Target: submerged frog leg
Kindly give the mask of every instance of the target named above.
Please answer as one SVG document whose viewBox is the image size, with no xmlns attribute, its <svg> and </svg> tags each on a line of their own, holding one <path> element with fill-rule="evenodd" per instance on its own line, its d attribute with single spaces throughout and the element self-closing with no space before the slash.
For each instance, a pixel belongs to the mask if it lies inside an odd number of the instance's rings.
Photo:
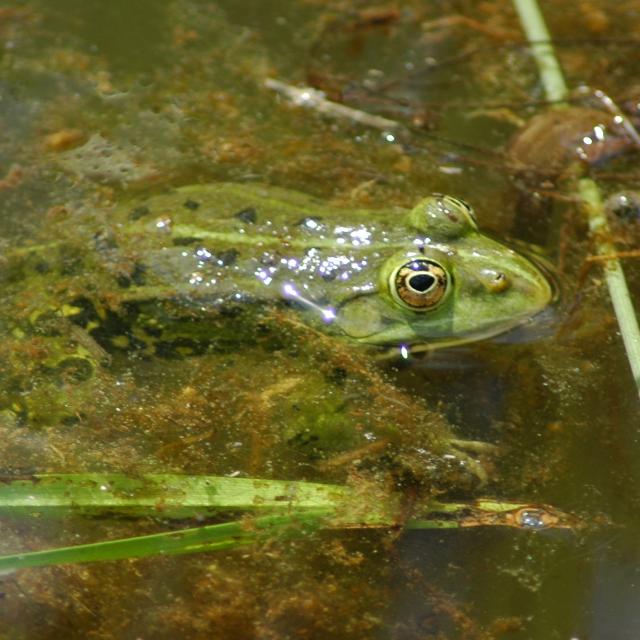
<svg viewBox="0 0 640 640">
<path fill-rule="evenodd" d="M 77 421 L 85 410 L 94 402 L 101 365 L 109 363 L 109 357 L 85 329 L 72 323 L 61 311 L 47 308 L 44 312 L 32 312 L 26 322 L 13 324 L 2 342 L 3 360 L 6 368 L 0 386 L 0 404 L 14 415 L 18 421 L 35 426 L 47 424 L 70 424 Z"/>
<path fill-rule="evenodd" d="M 253 426 L 250 437 L 250 453 L 248 463 L 249 473 L 255 474 L 262 468 L 268 451 L 274 446 L 275 436 L 269 427 L 272 420 L 272 411 L 275 400 L 292 394 L 296 388 L 305 383 L 303 378 L 298 376 L 289 376 L 275 382 L 262 390 L 257 396 L 248 397 L 246 402 L 247 406 L 246 412 L 250 415 L 250 421 Z"/>
<path fill-rule="evenodd" d="M 318 345 L 326 349 L 341 363 L 348 363 L 349 369 L 362 376 L 373 385 L 384 385 L 385 383 L 379 371 L 369 365 L 369 360 L 363 357 L 362 353 L 349 344 L 339 341 L 327 334 L 312 327 L 298 319 L 295 315 L 286 313 L 279 309 L 273 308 L 268 313 L 281 325 L 286 323 L 294 329 L 301 330 L 311 335 Z"/>
<path fill-rule="evenodd" d="M 377 433 L 377 439 L 369 444 L 357 446 L 315 462 L 314 466 L 325 471 L 335 471 L 340 468 L 376 465 L 383 461 L 388 470 L 409 486 L 423 486 L 430 490 L 446 490 L 452 486 L 476 488 L 487 483 L 489 474 L 481 461 L 464 451 L 463 441 L 452 439 L 452 431 L 421 403 L 393 385 L 375 365 L 375 360 L 352 345 L 343 343 L 298 321 L 296 317 L 275 309 L 270 313 L 275 316 L 279 325 L 288 324 L 294 329 L 300 329 L 305 336 L 311 334 L 321 353 L 322 362 L 345 370 L 369 384 L 372 401 L 369 411 L 374 412 L 384 425 Z M 493 452 L 493 445 L 474 442 L 468 446 L 475 454 Z"/>
<path fill-rule="evenodd" d="M 456 448 L 463 451 L 476 454 L 480 454 L 493 456 L 499 454 L 499 448 L 498 446 L 488 442 L 472 440 L 450 439 L 450 444 Z"/>
<path fill-rule="evenodd" d="M 385 439 L 380 440 L 329 458 L 319 462 L 314 465 L 320 470 L 324 471 L 347 466 L 370 457 L 379 457 L 382 452 L 389 446 L 391 440 Z"/>
<path fill-rule="evenodd" d="M 450 442 L 456 452 L 451 454 L 445 454 L 444 456 L 450 463 L 457 463 L 473 476 L 477 479 L 479 488 L 488 484 L 489 476 L 487 469 L 481 461 L 471 456 L 454 444 L 454 442 Z"/>
<path fill-rule="evenodd" d="M 480 481 L 480 486 L 484 486 L 488 482 L 489 478 L 486 466 L 478 457 L 490 458 L 498 455 L 500 448 L 494 444 L 482 441 L 458 439 L 453 438 L 448 442 L 458 453 L 461 457 L 461 462 L 466 465 L 473 474 L 477 476 Z"/>
<path fill-rule="evenodd" d="M 60 349 L 50 344 L 44 345 L 40 342 L 29 341 L 20 348 L 10 344 L 11 351 L 8 375 L 3 381 L 0 391 L 0 404 L 14 414 L 18 421 L 33 426 L 61 424 L 71 424 L 77 422 L 88 407 L 95 403 L 96 386 L 98 379 L 96 375 L 97 363 L 82 350 L 74 353 L 67 350 L 67 343 L 61 343 Z"/>
</svg>

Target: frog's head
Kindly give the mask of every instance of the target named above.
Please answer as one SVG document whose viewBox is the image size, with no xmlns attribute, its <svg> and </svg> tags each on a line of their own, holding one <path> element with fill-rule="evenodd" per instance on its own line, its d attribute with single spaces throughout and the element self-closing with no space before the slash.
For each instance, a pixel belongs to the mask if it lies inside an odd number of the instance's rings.
<svg viewBox="0 0 640 640">
<path fill-rule="evenodd" d="M 376 290 L 344 300 L 337 312 L 337 323 L 346 334 L 359 341 L 373 344 L 458 343 L 497 335 L 522 323 L 546 307 L 552 299 L 552 289 L 546 277 L 530 260 L 504 245 L 482 234 L 479 230 L 471 207 L 463 201 L 449 196 L 436 194 L 421 201 L 408 215 L 405 221 L 407 232 L 407 248 L 392 255 L 381 266 Z"/>
</svg>

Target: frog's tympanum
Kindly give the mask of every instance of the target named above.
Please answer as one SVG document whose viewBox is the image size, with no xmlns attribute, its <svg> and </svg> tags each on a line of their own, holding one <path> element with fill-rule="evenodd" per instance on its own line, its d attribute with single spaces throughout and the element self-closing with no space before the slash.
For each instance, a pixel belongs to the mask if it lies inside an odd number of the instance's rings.
<svg viewBox="0 0 640 640">
<path fill-rule="evenodd" d="M 3 271 L 4 291 L 11 290 L 16 312 L 6 324 L 13 338 L 36 331 L 52 340 L 59 335 L 74 336 L 75 352 L 60 346 L 56 358 L 82 355 L 85 361 L 95 365 L 97 345 L 108 352 L 116 348 L 143 349 L 147 354 L 178 352 L 196 340 L 215 342 L 219 318 L 226 316 L 233 331 L 234 309 L 278 302 L 299 310 L 305 321 L 337 337 L 365 345 L 407 346 L 419 343 L 447 345 L 494 336 L 526 321 L 550 303 L 551 287 L 534 263 L 479 231 L 471 208 L 464 201 L 438 194 L 423 199 L 412 209 L 361 210 L 333 209 L 303 194 L 264 186 L 224 183 L 181 188 L 99 212 L 71 212 L 51 221 L 44 242 L 6 252 Z M 80 366 L 74 369 L 75 376 L 91 375 Z"/>
</svg>

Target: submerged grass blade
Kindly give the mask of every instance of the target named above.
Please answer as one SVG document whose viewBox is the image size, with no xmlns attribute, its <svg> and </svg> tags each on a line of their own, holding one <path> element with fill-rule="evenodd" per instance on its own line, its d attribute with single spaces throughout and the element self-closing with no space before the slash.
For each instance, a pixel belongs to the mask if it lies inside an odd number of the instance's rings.
<svg viewBox="0 0 640 640">
<path fill-rule="evenodd" d="M 283 535 L 298 536 L 307 534 L 325 522 L 330 522 L 330 514 L 324 511 L 314 512 L 307 511 L 284 516 L 267 516 L 250 521 L 238 521 L 171 532 L 75 546 L 0 556 L 0 573 L 31 567 L 139 558 L 155 555 L 170 555 L 230 550 L 254 543 L 257 539 Z M 501 510 L 496 513 L 484 508 L 483 517 L 469 516 L 470 504 L 449 505 L 448 513 L 439 512 L 428 518 L 410 520 L 405 525 L 405 529 L 459 529 L 482 526 L 494 526 L 539 529 L 547 528 L 574 529 L 571 518 L 564 518 L 554 522 L 552 513 L 538 507 L 531 507 L 527 512 L 527 505 L 501 504 Z M 371 529 L 393 528 L 393 522 L 372 525 L 354 524 L 349 526 L 345 523 L 332 529 L 350 528 Z M 528 513 L 529 523 L 514 518 L 514 514 Z"/>
<path fill-rule="evenodd" d="M 560 104 L 567 98 L 567 90 L 563 74 L 555 55 L 544 19 L 536 0 L 513 0 L 537 63 L 547 98 Z M 606 262 L 605 271 L 606 282 L 638 393 L 640 394 L 640 330 L 622 268 L 619 260 L 614 258 Z M 602 200 L 597 183 L 587 178 L 583 178 L 578 181 L 576 189 L 588 216 L 590 229 L 599 255 L 616 254 L 602 205 Z"/>
<path fill-rule="evenodd" d="M 273 535 L 287 527 L 296 525 L 299 534 L 305 531 L 305 526 L 315 526 L 319 519 L 327 516 L 326 512 L 301 512 L 286 516 L 266 516 L 249 521 L 241 520 L 169 532 L 47 550 L 0 556 L 0 573 L 23 568 L 73 563 L 91 562 L 145 557 L 153 555 L 168 555 L 206 550 L 211 551 L 227 550 L 252 543 L 259 537 Z"/>
<path fill-rule="evenodd" d="M 349 496 L 350 492 L 343 486 L 317 483 L 209 476 L 193 476 L 169 474 L 151 474 L 135 477 L 119 474 L 88 474 L 40 474 L 22 478 L 0 477 L 0 514 L 21 516 L 28 514 L 59 516 L 68 513 L 91 515 L 96 512 L 135 516 L 157 516 L 165 518 L 181 518 L 213 515 L 221 511 L 282 512 L 293 508 L 297 510 L 327 508 L 334 508 Z"/>
<path fill-rule="evenodd" d="M 151 485 L 177 483 L 182 489 L 203 484 L 223 488 L 229 498 L 228 502 L 213 490 L 210 504 L 200 496 L 195 498 L 183 495 L 185 503 L 198 503 L 198 509 L 212 508 L 227 511 L 238 508 L 242 501 L 248 510 L 261 513 L 270 500 L 272 508 L 282 509 L 282 502 L 273 497 L 285 486 L 294 485 L 300 493 L 286 504 L 286 512 L 169 532 L 74 546 L 0 556 L 0 571 L 59 564 L 102 561 L 233 549 L 270 536 L 300 536 L 320 527 L 334 530 L 349 529 L 395 529 L 399 524 L 408 529 L 445 529 L 484 526 L 505 526 L 526 529 L 554 528 L 573 529 L 580 525 L 574 518 L 549 507 L 483 499 L 470 503 L 454 503 L 430 502 L 422 514 L 406 523 L 398 522 L 395 516 L 395 500 L 369 502 L 360 491 L 341 486 L 240 479 L 162 475 L 151 477 Z M 81 474 L 77 477 L 63 476 L 39 477 L 44 482 L 42 494 L 33 480 L 8 482 L 1 489 L 0 503 L 5 513 L 12 513 L 9 504 L 13 500 L 22 518 L 27 514 L 20 506 L 25 498 L 25 482 L 30 483 L 30 505 L 55 507 L 43 512 L 50 516 L 84 512 L 114 514 L 113 500 L 105 501 L 101 491 L 86 493 L 97 482 L 104 483 L 109 481 L 123 488 L 141 487 L 149 477 L 134 479 L 123 476 Z M 139 515 L 157 515 L 156 494 L 149 496 L 142 493 L 135 496 L 123 496 L 127 512 Z M 75 503 L 76 496 L 82 501 L 82 507 Z M 81 488 L 79 494 L 73 493 L 76 485 Z M 60 493 L 65 487 L 67 495 Z"/>
<path fill-rule="evenodd" d="M 134 477 L 122 474 L 85 473 L 81 474 L 42 474 L 21 478 L 0 477 L 0 514 L 5 517 L 58 517 L 72 515 L 147 517 L 174 519 L 226 515 L 232 512 L 250 513 L 255 516 L 315 512 L 332 513 L 331 527 L 352 527 L 395 526 L 397 515 L 404 511 L 397 495 L 391 495 L 375 485 L 365 483 L 349 486 L 306 482 L 214 476 L 194 476 L 170 474 L 150 474 Z M 466 503 L 450 503 L 431 500 L 426 505 L 426 518 L 451 516 L 462 522 L 462 510 L 467 514 L 466 522 L 477 521 L 487 514 L 494 516 L 532 507 L 526 504 L 482 499 Z M 539 507 L 551 512 L 551 507 Z"/>
</svg>

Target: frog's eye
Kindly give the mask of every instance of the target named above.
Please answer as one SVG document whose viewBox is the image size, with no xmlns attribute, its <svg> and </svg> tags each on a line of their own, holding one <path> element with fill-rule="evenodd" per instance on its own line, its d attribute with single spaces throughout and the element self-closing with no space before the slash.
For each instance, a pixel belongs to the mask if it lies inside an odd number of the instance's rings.
<svg viewBox="0 0 640 640">
<path fill-rule="evenodd" d="M 465 216 L 474 228 L 478 227 L 477 220 L 474 209 L 463 199 L 450 196 L 446 196 L 446 198 L 451 204 L 455 205 L 463 212 Z"/>
<path fill-rule="evenodd" d="M 436 193 L 424 199 L 413 208 L 409 214 L 408 219 L 409 225 L 423 233 L 427 233 L 432 237 L 439 236 L 445 238 L 454 238 L 461 237 L 467 233 L 478 229 L 473 209 L 466 202 L 454 197 Z"/>
<path fill-rule="evenodd" d="M 434 308 L 443 300 L 448 287 L 449 279 L 446 271 L 438 263 L 424 259 L 414 259 L 404 264 L 393 272 L 390 282 L 390 289 L 395 300 L 404 306 L 416 310 L 429 310 Z"/>
</svg>

